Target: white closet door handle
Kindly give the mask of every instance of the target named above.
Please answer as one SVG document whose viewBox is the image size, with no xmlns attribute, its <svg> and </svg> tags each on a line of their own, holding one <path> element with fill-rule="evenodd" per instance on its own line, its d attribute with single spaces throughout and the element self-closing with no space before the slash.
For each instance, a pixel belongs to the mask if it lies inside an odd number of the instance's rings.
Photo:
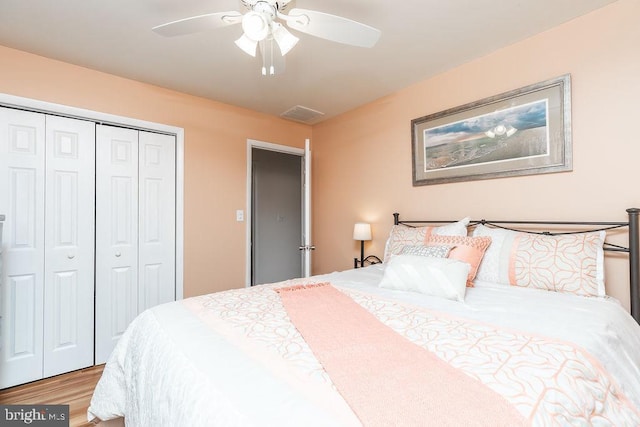
<svg viewBox="0 0 640 427">
<path fill-rule="evenodd" d="M 119 251 L 115 253 L 116 258 L 117 257 L 120 257 L 121 255 L 121 251 L 120 253 Z"/>
<path fill-rule="evenodd" d="M 67 257 L 68 259 L 72 259 L 75 258 L 75 254 L 68 254 Z"/>
</svg>

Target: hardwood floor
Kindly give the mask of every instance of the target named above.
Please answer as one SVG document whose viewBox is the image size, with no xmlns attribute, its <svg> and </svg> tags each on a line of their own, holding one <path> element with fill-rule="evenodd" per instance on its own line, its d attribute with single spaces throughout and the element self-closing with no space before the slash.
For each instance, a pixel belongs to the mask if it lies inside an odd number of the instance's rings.
<svg viewBox="0 0 640 427">
<path fill-rule="evenodd" d="M 86 412 L 95 387 L 102 373 L 104 365 L 99 365 L 27 384 L 0 390 L 0 404 L 69 404 L 70 427 L 81 427 L 94 426 L 87 422 Z"/>
</svg>

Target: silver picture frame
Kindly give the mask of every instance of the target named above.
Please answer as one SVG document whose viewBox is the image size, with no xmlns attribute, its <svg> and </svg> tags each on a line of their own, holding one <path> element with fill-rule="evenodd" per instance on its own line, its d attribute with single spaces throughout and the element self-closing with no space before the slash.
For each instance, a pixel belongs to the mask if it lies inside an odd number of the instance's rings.
<svg viewBox="0 0 640 427">
<path fill-rule="evenodd" d="M 418 186 L 475 180 L 572 171 L 571 112 L 571 77 L 567 74 L 558 77 L 450 109 L 411 120 L 413 185 Z"/>
</svg>

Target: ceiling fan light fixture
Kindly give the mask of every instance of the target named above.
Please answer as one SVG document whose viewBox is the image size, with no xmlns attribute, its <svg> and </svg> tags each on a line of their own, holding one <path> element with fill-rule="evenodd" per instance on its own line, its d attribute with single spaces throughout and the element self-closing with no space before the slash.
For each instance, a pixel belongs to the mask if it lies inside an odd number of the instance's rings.
<svg viewBox="0 0 640 427">
<path fill-rule="evenodd" d="M 284 26 L 279 23 L 275 22 L 272 25 L 271 29 L 273 37 L 277 43 L 283 56 L 287 54 L 298 42 L 299 38 L 290 33 Z"/>
<path fill-rule="evenodd" d="M 248 10 L 245 14 L 238 11 L 217 12 L 185 18 L 153 27 L 152 31 L 165 36 L 178 36 L 237 24 L 241 24 L 244 33 L 234 43 L 250 56 L 257 57 L 259 48 L 263 63 L 261 70 L 263 75 L 275 75 L 284 72 L 284 56 L 297 45 L 299 38 L 289 32 L 283 25 L 299 32 L 331 41 L 357 47 L 374 47 L 380 36 L 380 31 L 374 28 L 347 18 L 318 11 L 296 8 L 288 9 L 295 0 L 241 0 L 241 4 Z M 273 46 L 277 43 L 277 49 Z"/>
<path fill-rule="evenodd" d="M 258 42 L 249 38 L 246 34 L 244 34 L 234 42 L 235 44 L 246 53 L 254 57 L 256 56 L 256 52 L 258 44 Z"/>
<path fill-rule="evenodd" d="M 270 29 L 269 22 L 264 14 L 253 11 L 246 13 L 242 19 L 242 26 L 244 33 L 248 38 L 257 42 L 265 39 L 269 34 Z"/>
</svg>

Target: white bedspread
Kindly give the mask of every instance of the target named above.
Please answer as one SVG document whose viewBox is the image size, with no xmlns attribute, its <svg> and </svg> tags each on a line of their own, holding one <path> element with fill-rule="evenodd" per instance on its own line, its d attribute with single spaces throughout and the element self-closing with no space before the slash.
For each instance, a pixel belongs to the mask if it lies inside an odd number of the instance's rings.
<svg viewBox="0 0 640 427">
<path fill-rule="evenodd" d="M 360 424 L 286 316 L 272 287 L 296 283 L 331 282 L 398 332 L 503 394 L 536 426 L 575 416 L 576 424 L 640 425 L 640 326 L 612 299 L 585 298 L 543 291 L 515 288 L 468 288 L 464 303 L 377 288 L 382 275 L 381 265 L 278 284 L 223 292 L 158 306 L 143 313 L 132 323 L 116 347 L 95 390 L 87 417 L 104 420 L 124 416 L 128 426 L 230 426 L 234 425 L 279 426 L 327 426 Z M 520 363 L 494 360 L 477 364 L 468 355 L 483 356 L 468 347 L 474 333 L 499 345 L 504 354 L 520 351 L 507 348 L 518 340 L 535 349 L 527 362 L 545 360 L 545 366 L 524 369 Z M 580 366 L 580 385 L 559 384 L 559 388 L 580 387 L 570 400 L 560 392 L 550 397 L 548 381 L 554 381 L 561 369 L 546 360 L 561 357 L 555 354 L 569 353 L 573 363 Z M 487 372 L 492 363 L 504 364 L 514 375 L 525 379 L 497 378 Z M 532 389 L 526 393 L 513 392 L 523 381 Z M 459 336 L 452 336 L 450 331 L 463 331 Z M 531 375 L 546 379 L 530 381 Z"/>
</svg>

